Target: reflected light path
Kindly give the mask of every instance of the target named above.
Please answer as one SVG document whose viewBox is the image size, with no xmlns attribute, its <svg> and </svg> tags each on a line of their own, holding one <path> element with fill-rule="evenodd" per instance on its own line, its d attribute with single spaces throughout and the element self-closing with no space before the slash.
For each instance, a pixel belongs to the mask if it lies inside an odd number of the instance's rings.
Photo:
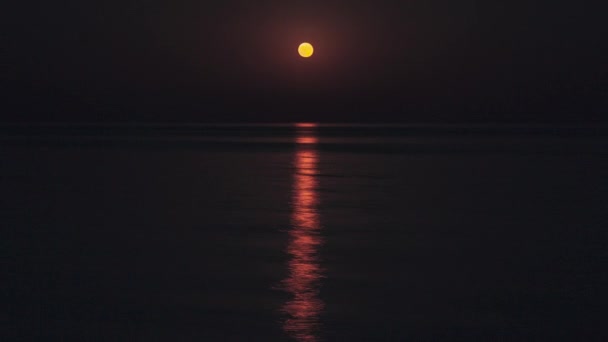
<svg viewBox="0 0 608 342">
<path fill-rule="evenodd" d="M 318 342 L 319 317 L 324 304 L 319 298 L 318 294 L 322 273 L 318 253 L 318 249 L 323 242 L 320 233 L 320 226 L 318 210 L 318 188 L 317 171 L 318 154 L 314 147 L 317 140 L 314 134 L 314 124 L 297 125 L 297 135 L 296 139 L 297 147 L 294 164 L 294 179 L 292 199 L 292 226 L 289 231 L 289 243 L 287 248 L 288 258 L 289 275 L 283 282 L 285 289 L 291 297 L 282 308 L 287 317 L 282 328 L 297 341 Z"/>
</svg>

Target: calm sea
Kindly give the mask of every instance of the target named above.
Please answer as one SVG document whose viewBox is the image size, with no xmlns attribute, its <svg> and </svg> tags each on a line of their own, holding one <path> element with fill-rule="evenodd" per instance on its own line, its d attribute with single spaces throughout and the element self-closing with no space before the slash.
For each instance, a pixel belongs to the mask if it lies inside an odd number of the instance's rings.
<svg viewBox="0 0 608 342">
<path fill-rule="evenodd" d="M 250 125 L 73 125 L 0 125 L 0 176 L 3 283 L 5 318 L 1 340 L 6 341 L 408 341 L 607 341 L 608 335 L 606 302 L 608 283 L 608 127 L 553 125 L 326 125 L 308 124 Z"/>
</svg>

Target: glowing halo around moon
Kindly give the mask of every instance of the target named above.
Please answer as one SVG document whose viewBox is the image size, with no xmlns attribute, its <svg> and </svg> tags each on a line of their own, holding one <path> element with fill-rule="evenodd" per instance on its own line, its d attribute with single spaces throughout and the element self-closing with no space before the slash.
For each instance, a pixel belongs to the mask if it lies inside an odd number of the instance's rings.
<svg viewBox="0 0 608 342">
<path fill-rule="evenodd" d="M 306 42 L 304 42 L 299 45 L 298 50 L 299 55 L 304 58 L 307 58 L 312 56 L 314 52 L 314 48 L 313 47 L 310 43 Z"/>
</svg>

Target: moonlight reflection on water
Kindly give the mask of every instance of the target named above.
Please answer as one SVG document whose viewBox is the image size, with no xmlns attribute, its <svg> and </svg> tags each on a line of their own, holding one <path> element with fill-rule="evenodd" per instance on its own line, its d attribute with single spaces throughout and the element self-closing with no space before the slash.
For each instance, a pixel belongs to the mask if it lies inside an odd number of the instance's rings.
<svg viewBox="0 0 608 342">
<path fill-rule="evenodd" d="M 317 172 L 318 152 L 313 148 L 316 141 L 314 134 L 314 126 L 298 126 L 298 134 L 296 141 L 298 148 L 295 155 L 292 206 L 292 226 L 289 232 L 289 242 L 287 250 L 290 259 L 288 263 L 289 275 L 284 281 L 285 289 L 291 296 L 282 309 L 287 315 L 283 329 L 296 340 L 309 342 L 318 341 L 319 316 L 324 304 L 318 296 L 322 273 L 318 253 L 318 248 L 323 242 L 320 232 L 320 224 L 318 210 L 319 199 L 317 191 L 318 187 Z"/>
</svg>

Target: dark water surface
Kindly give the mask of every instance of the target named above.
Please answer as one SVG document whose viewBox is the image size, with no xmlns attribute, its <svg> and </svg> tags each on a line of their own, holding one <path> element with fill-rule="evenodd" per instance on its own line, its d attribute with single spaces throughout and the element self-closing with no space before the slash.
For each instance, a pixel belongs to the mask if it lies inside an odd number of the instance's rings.
<svg viewBox="0 0 608 342">
<path fill-rule="evenodd" d="M 88 126 L 82 125 L 12 126 L 0 127 L 0 170 L 2 245 L 6 310 L 5 341 L 414 341 L 608 341 L 606 293 L 608 285 L 608 129 L 595 126 L 513 126 L 217 125 L 213 126 L 129 125 Z"/>
</svg>

